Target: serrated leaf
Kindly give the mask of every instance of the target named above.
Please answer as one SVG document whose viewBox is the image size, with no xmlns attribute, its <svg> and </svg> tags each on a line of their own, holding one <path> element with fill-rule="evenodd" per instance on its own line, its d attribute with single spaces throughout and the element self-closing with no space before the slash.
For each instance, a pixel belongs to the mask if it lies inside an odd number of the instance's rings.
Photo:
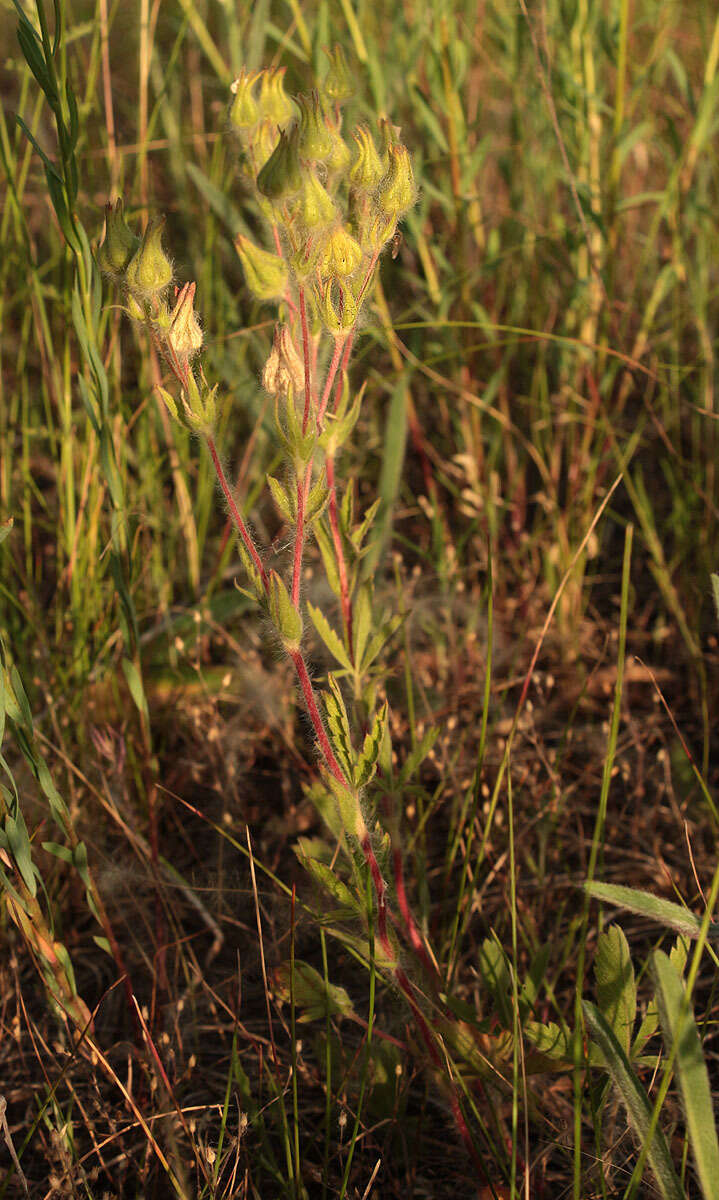
<svg viewBox="0 0 719 1200">
<path fill-rule="evenodd" d="M 647 1142 L 651 1120 L 652 1107 L 647 1096 L 611 1028 L 599 1010 L 588 1001 L 583 1001 L 582 1006 L 588 1033 L 602 1053 L 607 1069 L 626 1109 L 629 1121 L 641 1146 Z M 647 1159 L 656 1179 L 663 1200 L 684 1200 L 684 1194 L 674 1168 L 665 1137 L 661 1129 L 656 1128 L 647 1155 Z"/>
<path fill-rule="evenodd" d="M 703 1049 L 691 1006 L 687 1000 L 683 980 L 665 953 L 657 949 L 652 956 L 652 970 L 656 983 L 656 996 L 664 1041 L 668 1053 L 676 1047 L 675 1068 L 679 1083 L 691 1149 L 705 1200 L 715 1198 L 719 1172 L 719 1146 L 714 1118 L 712 1094 Z"/>
<path fill-rule="evenodd" d="M 306 525 L 315 520 L 320 516 L 324 509 L 329 498 L 329 491 L 323 475 L 312 487 L 307 498 L 305 513 L 305 519 Z"/>
<path fill-rule="evenodd" d="M 361 549 L 365 538 L 371 526 L 382 499 L 378 497 L 369 507 L 365 512 L 362 522 L 354 529 L 350 532 L 350 538 L 357 552 Z"/>
<path fill-rule="evenodd" d="M 310 617 L 320 637 L 329 651 L 346 670 L 352 671 L 352 664 L 346 649 L 338 634 L 329 624 L 323 613 L 317 608 L 308 602 L 307 607 Z"/>
<path fill-rule="evenodd" d="M 300 1011 L 297 1017 L 298 1022 L 306 1022 L 319 1019 L 325 1019 L 329 1016 L 355 1016 L 349 995 L 344 988 L 329 983 L 308 963 L 296 960 L 294 964 L 294 977 L 291 982 L 291 964 L 286 962 L 278 970 L 275 977 L 275 989 L 280 999 L 289 1003 L 291 994 L 290 987 L 292 981 L 295 1006 Z"/>
<path fill-rule="evenodd" d="M 340 687 L 334 675 L 330 673 L 327 678 L 332 694 L 325 693 L 323 698 L 333 747 L 347 776 L 351 777 L 352 747 L 349 720 Z"/>
<path fill-rule="evenodd" d="M 294 605 L 284 582 L 274 569 L 270 574 L 270 589 L 269 600 L 270 614 L 277 629 L 287 644 L 298 646 L 302 636 L 302 617 Z"/>
<path fill-rule="evenodd" d="M 543 1023 L 530 1020 L 523 1024 L 522 1031 L 525 1038 L 535 1050 L 551 1060 L 569 1064 L 572 1060 L 571 1034 L 553 1022 Z"/>
<path fill-rule="evenodd" d="M 594 967 L 599 1008 L 611 1027 L 625 1054 L 629 1056 L 632 1035 L 636 1012 L 636 983 L 628 944 L 622 929 L 616 925 L 611 925 L 599 936 Z"/>
<path fill-rule="evenodd" d="M 355 765 L 354 776 L 355 786 L 362 788 L 371 780 L 376 771 L 376 767 L 382 743 L 387 719 L 388 706 L 386 700 L 381 708 L 375 715 L 371 730 L 366 734 L 362 749 Z"/>
<path fill-rule="evenodd" d="M 690 937 L 698 936 L 701 926 L 701 919 L 690 911 L 679 905 L 645 892 L 620 885 L 611 885 L 593 881 L 584 884 L 585 890 L 594 898 L 607 903 L 626 908 L 633 912 Z M 719 929 L 710 927 L 709 938 L 719 939 Z"/>
</svg>

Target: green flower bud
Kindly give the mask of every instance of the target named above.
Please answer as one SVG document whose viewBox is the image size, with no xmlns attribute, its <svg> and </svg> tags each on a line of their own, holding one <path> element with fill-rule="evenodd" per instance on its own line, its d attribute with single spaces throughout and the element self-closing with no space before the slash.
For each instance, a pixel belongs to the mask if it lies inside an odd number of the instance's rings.
<svg viewBox="0 0 719 1200">
<path fill-rule="evenodd" d="M 161 217 L 150 222 L 139 247 L 130 261 L 126 273 L 126 283 L 130 292 L 145 297 L 158 296 L 172 281 L 172 266 L 162 247 L 161 241 L 165 218 Z"/>
<path fill-rule="evenodd" d="M 250 178 L 253 178 L 255 173 L 261 170 L 271 157 L 279 142 L 279 132 L 276 126 L 268 120 L 259 125 L 253 133 L 250 146 L 251 154 L 251 164 L 254 169 L 249 172 Z"/>
<path fill-rule="evenodd" d="M 170 322 L 166 337 L 169 348 L 183 366 L 200 350 L 203 341 L 202 332 L 194 308 L 195 282 L 185 283 L 182 289 L 176 289 L 176 304 L 170 316 Z"/>
<path fill-rule="evenodd" d="M 275 328 L 272 349 L 262 373 L 262 386 L 272 396 L 288 397 L 290 393 L 299 394 L 304 387 L 304 363 L 297 351 L 293 339 L 287 326 L 278 324 Z"/>
<path fill-rule="evenodd" d="M 216 423 L 217 413 L 217 398 L 218 384 L 210 389 L 203 374 L 201 373 L 199 386 L 191 370 L 187 376 L 187 389 L 182 389 L 181 396 L 185 419 L 190 428 L 197 432 L 211 434 Z"/>
<path fill-rule="evenodd" d="M 114 278 L 118 278 L 123 275 L 132 257 L 140 244 L 140 239 L 131 232 L 124 218 L 122 197 L 119 197 L 114 205 L 110 202 L 105 206 L 106 222 L 105 238 L 97 254 L 97 261 L 102 271 Z"/>
<path fill-rule="evenodd" d="M 248 288 L 255 297 L 261 300 L 269 300 L 283 296 L 287 286 L 288 274 L 286 263 L 281 257 L 257 247 L 248 239 L 240 234 L 234 242 L 242 264 Z"/>
<path fill-rule="evenodd" d="M 253 94 L 254 86 L 260 76 L 259 72 L 249 73 L 243 68 L 239 77 L 235 79 L 230 88 L 234 98 L 231 104 L 230 113 L 230 121 L 235 128 L 242 131 L 251 128 L 257 124 L 260 115 L 257 102 Z"/>
<path fill-rule="evenodd" d="M 340 104 L 347 100 L 354 92 L 354 86 L 342 46 L 336 45 L 331 51 L 324 49 L 328 56 L 330 64 L 322 86 L 324 95 L 334 103 Z"/>
<path fill-rule="evenodd" d="M 379 184 L 375 197 L 375 201 L 380 211 L 397 220 L 414 205 L 416 191 L 410 158 L 408 150 L 402 144 L 392 144 L 388 147 L 389 165 L 387 173 Z"/>
<path fill-rule="evenodd" d="M 362 259 L 362 250 L 356 240 L 340 225 L 327 237 L 320 262 L 320 272 L 323 278 L 345 278 L 353 274 L 358 268 Z"/>
<path fill-rule="evenodd" d="M 358 309 L 356 301 L 348 288 L 339 286 L 339 302 L 336 308 L 332 297 L 333 283 L 329 281 L 323 293 L 317 296 L 320 315 L 323 325 L 331 334 L 336 335 L 346 333 L 354 325 L 358 315 Z"/>
<path fill-rule="evenodd" d="M 318 91 L 314 90 L 309 96 L 301 95 L 297 97 L 297 103 L 300 109 L 299 132 L 299 153 L 302 158 L 311 161 L 323 160 L 329 156 L 332 150 L 332 140 L 331 131 L 324 113 Z"/>
<path fill-rule="evenodd" d="M 354 130 L 352 135 L 356 145 L 353 159 L 349 174 L 350 181 L 357 190 L 365 192 L 373 192 L 385 172 L 370 131 L 367 126 L 359 126 Z"/>
<path fill-rule="evenodd" d="M 274 201 L 280 201 L 298 192 L 302 186 L 303 178 L 302 170 L 297 150 L 299 131 L 295 123 L 288 133 L 280 131 L 279 140 L 273 152 L 258 174 L 256 184 L 261 194 Z"/>
<path fill-rule="evenodd" d="M 351 153 L 345 142 L 337 130 L 332 130 L 332 149 L 330 154 L 325 161 L 327 169 L 329 174 L 335 177 L 344 176 L 346 173 L 351 161 Z"/>
<path fill-rule="evenodd" d="M 304 174 L 299 195 L 299 200 L 294 213 L 295 218 L 303 229 L 318 232 L 325 229 L 337 219 L 337 211 L 329 194 L 320 182 L 314 170 L 308 170 Z"/>
<path fill-rule="evenodd" d="M 389 164 L 388 151 L 390 146 L 400 142 L 401 128 L 390 123 L 386 117 L 379 117 L 378 126 L 380 138 L 380 155 L 383 167 L 383 174 L 388 168 Z"/>
<path fill-rule="evenodd" d="M 291 255 L 291 266 L 298 283 L 302 284 L 316 272 L 324 246 L 323 235 L 310 237 Z"/>
<path fill-rule="evenodd" d="M 294 115 L 294 109 L 291 101 L 284 88 L 284 78 L 286 67 L 276 69 L 267 69 L 261 73 L 261 80 L 259 102 L 259 106 L 262 119 L 268 119 L 276 126 L 286 126 Z"/>
<path fill-rule="evenodd" d="M 396 229 L 397 221 L 395 216 L 375 211 L 370 219 L 361 223 L 358 232 L 358 239 L 364 252 L 373 254 L 383 248 L 391 239 Z"/>
</svg>

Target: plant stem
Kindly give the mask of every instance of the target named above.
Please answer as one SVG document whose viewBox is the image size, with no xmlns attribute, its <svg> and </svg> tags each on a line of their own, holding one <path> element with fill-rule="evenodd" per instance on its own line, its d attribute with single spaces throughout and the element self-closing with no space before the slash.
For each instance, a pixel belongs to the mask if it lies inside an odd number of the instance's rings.
<svg viewBox="0 0 719 1200">
<path fill-rule="evenodd" d="M 304 366 L 304 381 L 305 399 L 302 432 L 306 434 L 311 408 L 311 397 L 312 391 L 309 336 L 306 309 L 304 287 L 299 287 L 299 301 L 302 331 Z"/>
<path fill-rule="evenodd" d="M 269 591 L 269 581 L 267 573 L 261 561 L 253 540 L 236 505 L 219 459 L 213 438 L 208 434 L 206 440 L 220 484 L 228 504 L 232 518 L 239 532 L 246 549 L 261 579 L 265 592 Z"/>
<path fill-rule="evenodd" d="M 321 718 L 308 672 L 301 651 L 297 649 L 288 651 L 295 667 L 307 709 L 324 758 L 328 768 L 336 780 L 344 787 L 351 791 L 351 786 L 345 776 L 334 754 Z"/>
</svg>

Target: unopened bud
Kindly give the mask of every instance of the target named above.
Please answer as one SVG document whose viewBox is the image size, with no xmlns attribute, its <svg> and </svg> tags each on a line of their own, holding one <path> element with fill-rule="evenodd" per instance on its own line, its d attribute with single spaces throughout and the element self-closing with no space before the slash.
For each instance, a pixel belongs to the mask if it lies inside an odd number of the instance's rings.
<svg viewBox="0 0 719 1200">
<path fill-rule="evenodd" d="M 251 145 L 252 165 L 254 169 L 250 174 L 251 178 L 266 165 L 274 152 L 279 142 L 279 131 L 274 123 L 268 120 L 261 123 L 254 131 L 251 137 Z"/>
<path fill-rule="evenodd" d="M 303 180 L 302 170 L 297 151 L 299 130 L 295 123 L 288 133 L 280 131 L 279 140 L 274 150 L 257 176 L 257 187 L 261 194 L 273 201 L 279 201 L 297 193 L 301 188 Z"/>
<path fill-rule="evenodd" d="M 218 384 L 210 389 L 204 375 L 200 372 L 200 383 L 196 380 L 192 371 L 188 371 L 187 378 L 187 388 L 182 388 L 181 397 L 185 419 L 190 428 L 197 432 L 211 434 L 216 422 L 217 414 L 217 398 Z"/>
<path fill-rule="evenodd" d="M 116 279 L 123 275 L 132 257 L 140 244 L 140 239 L 133 234 L 125 221 L 122 198 L 118 198 L 114 205 L 110 202 L 105 206 L 106 222 L 105 238 L 97 254 L 98 263 L 102 271 Z"/>
<path fill-rule="evenodd" d="M 294 394 L 299 394 L 304 386 L 304 364 L 298 353 L 288 327 L 278 324 L 275 328 L 272 349 L 262 373 L 262 386 L 272 396 L 288 397 L 291 388 Z"/>
<path fill-rule="evenodd" d="M 304 175 L 295 212 L 295 216 L 300 226 L 309 231 L 318 232 L 325 229 L 334 222 L 337 216 L 337 211 L 331 197 L 319 180 L 314 170 L 307 170 Z"/>
<path fill-rule="evenodd" d="M 362 259 L 362 251 L 357 241 L 340 225 L 327 238 L 320 261 L 320 271 L 323 278 L 334 277 L 345 278 L 353 274 L 358 268 Z"/>
<path fill-rule="evenodd" d="M 203 342 L 202 332 L 194 308 L 195 282 L 185 283 L 182 289 L 176 289 L 176 304 L 170 316 L 170 324 L 166 335 L 168 344 L 175 356 L 181 363 L 185 363 L 199 351 Z"/>
<path fill-rule="evenodd" d="M 336 130 L 332 130 L 332 148 L 331 152 L 325 161 L 327 169 L 329 174 L 335 177 L 344 176 L 346 173 L 351 161 L 351 153 L 340 133 Z"/>
<path fill-rule="evenodd" d="M 373 192 L 385 172 L 369 128 L 365 126 L 359 126 L 354 130 L 352 135 L 356 145 L 353 159 L 349 174 L 350 180 L 353 186 L 360 191 Z"/>
<path fill-rule="evenodd" d="M 257 102 L 253 94 L 253 88 L 259 76 L 259 72 L 249 73 L 243 68 L 239 77 L 235 79 L 230 88 L 234 98 L 230 110 L 230 121 L 235 128 L 242 131 L 253 127 L 259 119 L 259 111 Z"/>
<path fill-rule="evenodd" d="M 354 92 L 354 86 L 342 46 L 336 45 L 331 51 L 325 50 L 330 62 L 329 68 L 322 85 L 324 95 L 334 103 L 340 104 L 347 100 Z"/>
<path fill-rule="evenodd" d="M 242 264 L 248 288 L 257 299 L 268 300 L 280 297 L 284 294 L 287 285 L 288 275 L 286 263 L 281 257 L 257 247 L 248 239 L 242 235 L 238 235 L 235 241 L 235 245 Z"/>
<path fill-rule="evenodd" d="M 332 151 L 332 141 L 331 132 L 326 119 L 318 92 L 314 90 L 310 95 L 301 95 L 297 97 L 297 103 L 300 109 L 299 132 L 299 153 L 302 158 L 311 161 L 323 161 Z"/>
<path fill-rule="evenodd" d="M 388 146 L 389 165 L 387 173 L 379 184 L 375 197 L 378 208 L 388 216 L 398 219 L 411 208 L 415 200 L 415 184 L 408 150 L 401 143 Z"/>
<path fill-rule="evenodd" d="M 401 128 L 392 124 L 386 117 L 380 117 L 378 121 L 378 126 L 380 141 L 380 155 L 383 167 L 383 171 L 386 171 L 389 165 L 388 152 L 390 145 L 396 144 L 400 142 L 401 134 Z"/>
<path fill-rule="evenodd" d="M 284 126 L 292 119 L 294 112 L 292 103 L 284 88 L 285 67 L 273 69 L 267 69 L 261 73 L 261 80 L 259 100 L 259 107 L 262 120 L 268 119 L 276 126 Z"/>
<path fill-rule="evenodd" d="M 172 266 L 162 247 L 161 240 L 165 219 L 162 217 L 149 223 L 141 243 L 128 265 L 126 275 L 126 282 L 129 290 L 142 296 L 156 296 L 168 286 L 172 278 Z"/>
</svg>

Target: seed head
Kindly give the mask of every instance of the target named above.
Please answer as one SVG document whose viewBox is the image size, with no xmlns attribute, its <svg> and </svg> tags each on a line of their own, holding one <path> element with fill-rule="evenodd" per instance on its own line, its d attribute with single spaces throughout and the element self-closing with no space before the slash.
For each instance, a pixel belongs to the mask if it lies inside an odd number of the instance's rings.
<svg viewBox="0 0 719 1200">
<path fill-rule="evenodd" d="M 244 131 L 254 127 L 257 123 L 260 115 L 258 105 L 253 93 L 254 86 L 260 76 L 259 72 L 249 73 L 244 69 L 231 85 L 230 89 L 234 96 L 230 110 L 230 121 L 237 130 Z"/>
<path fill-rule="evenodd" d="M 275 328 L 272 349 L 262 373 L 262 386 L 272 396 L 288 397 L 291 388 L 294 394 L 299 394 L 304 386 L 304 364 L 298 353 L 288 327 L 278 324 Z"/>
<path fill-rule="evenodd" d="M 140 297 L 155 297 L 162 293 L 172 280 L 172 266 L 162 247 L 161 241 L 165 218 L 161 217 L 151 221 L 148 225 L 141 243 L 127 266 L 126 281 L 129 291 Z"/>
<path fill-rule="evenodd" d="M 175 289 L 175 306 L 170 315 L 170 323 L 166 335 L 168 344 L 175 356 L 181 363 L 186 364 L 201 348 L 203 339 L 201 327 L 194 309 L 195 282 L 188 282 L 180 289 Z"/>
<path fill-rule="evenodd" d="M 288 280 L 287 266 L 281 257 L 255 246 L 249 239 L 239 234 L 234 242 L 242 264 L 248 288 L 255 297 L 261 300 L 268 300 L 278 298 L 284 294 Z"/>
<path fill-rule="evenodd" d="M 398 219 L 408 211 L 414 203 L 416 191 L 410 158 L 408 150 L 402 144 L 390 144 L 388 148 L 389 164 L 387 172 L 378 187 L 375 198 L 379 210 L 391 218 Z"/>
<path fill-rule="evenodd" d="M 299 130 L 299 151 L 301 158 L 310 161 L 324 161 L 332 152 L 332 138 L 330 129 L 317 91 L 313 90 L 310 95 L 301 95 L 297 97 L 297 103 L 300 109 Z"/>
<path fill-rule="evenodd" d="M 368 193 L 373 192 L 385 173 L 371 133 L 367 126 L 359 126 L 354 130 L 352 135 L 355 142 L 355 150 L 349 175 L 352 185 L 359 191 Z"/>
<path fill-rule="evenodd" d="M 334 103 L 341 104 L 349 98 L 354 92 L 354 86 L 345 56 L 341 46 L 335 45 L 332 50 L 325 50 L 330 64 L 322 85 L 324 95 Z"/>
<path fill-rule="evenodd" d="M 340 225 L 328 236 L 320 262 L 320 271 L 323 278 L 338 278 L 343 279 L 353 274 L 358 268 L 362 259 L 362 251 L 359 244 L 347 231 L 343 226 Z"/>
<path fill-rule="evenodd" d="M 294 109 L 291 101 L 284 88 L 285 67 L 274 69 L 267 69 L 261 73 L 259 104 L 261 118 L 270 120 L 273 125 L 283 127 L 290 122 L 294 114 Z"/>
<path fill-rule="evenodd" d="M 317 232 L 323 231 L 337 219 L 337 211 L 329 194 L 320 182 L 315 171 L 310 169 L 304 172 L 297 205 L 295 211 L 295 216 L 300 226 L 308 231 Z"/>
<path fill-rule="evenodd" d="M 110 202 L 105 206 L 106 222 L 105 238 L 97 254 L 98 265 L 105 273 L 117 279 L 123 275 L 132 257 L 140 244 L 140 239 L 133 234 L 125 221 L 122 198 L 120 196 L 114 205 Z"/>
<path fill-rule="evenodd" d="M 280 131 L 279 140 L 273 152 L 267 160 L 257 176 L 257 187 L 261 194 L 273 201 L 281 201 L 298 192 L 302 186 L 303 178 L 302 169 L 297 151 L 299 131 L 297 125 L 293 124 L 288 133 Z"/>
</svg>

